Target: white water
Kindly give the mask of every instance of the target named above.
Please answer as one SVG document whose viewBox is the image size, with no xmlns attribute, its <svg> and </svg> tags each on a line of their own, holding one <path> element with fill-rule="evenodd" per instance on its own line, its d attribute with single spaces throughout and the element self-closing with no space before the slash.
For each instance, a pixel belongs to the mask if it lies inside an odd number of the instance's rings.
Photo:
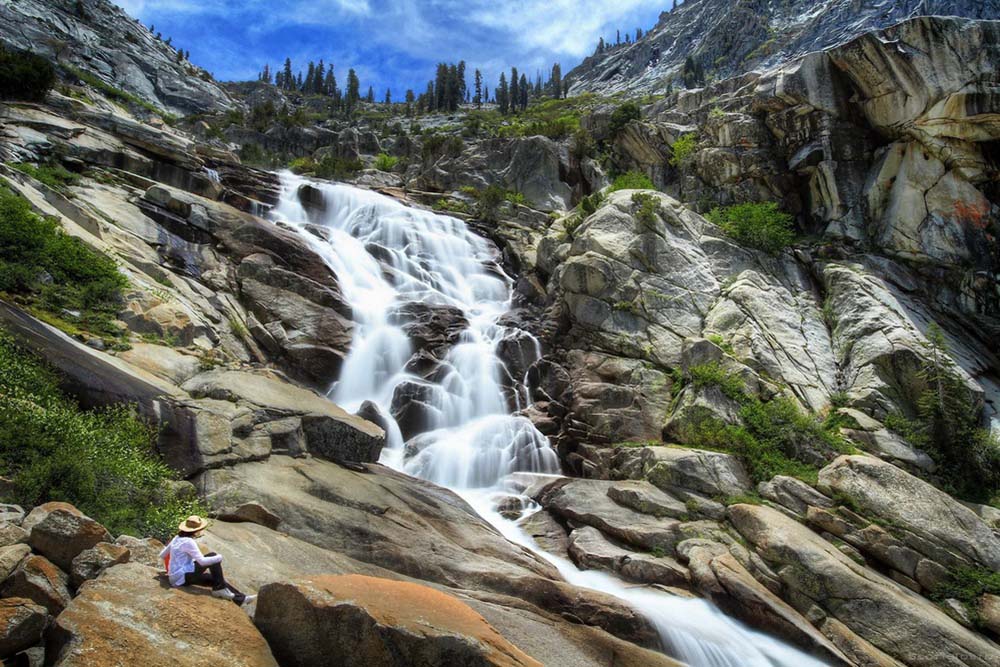
<svg viewBox="0 0 1000 667">
<path fill-rule="evenodd" d="M 553 563 L 570 583 L 616 595 L 641 611 L 656 626 L 669 653 L 695 667 L 819 667 L 820 662 L 768 636 L 748 630 L 705 601 L 681 598 L 645 588 L 627 587 L 623 582 L 600 572 L 579 570 L 569 561 L 544 552 L 516 524 L 498 515 L 490 497 L 501 491 L 504 478 L 512 472 L 557 473 L 559 468 L 557 455 L 529 420 L 511 415 L 500 383 L 501 362 L 495 352 L 497 344 L 510 331 L 496 322 L 510 307 L 511 281 L 496 264 L 489 245 L 458 220 L 410 208 L 381 195 L 344 185 L 311 183 L 323 192 L 326 211 L 311 218 L 296 196 L 303 179 L 285 173 L 282 197 L 272 216 L 300 230 L 336 273 L 357 325 L 351 350 L 329 396 L 349 411 L 356 411 L 364 401 L 373 401 L 390 421 L 382 462 L 457 491 L 508 538 Z M 414 349 L 393 315 L 395 308 L 407 302 L 457 306 L 470 324 L 443 362 L 445 371 L 430 381 L 408 372 L 405 367 Z M 406 456 L 402 434 L 390 415 L 393 395 L 400 383 L 417 383 L 429 407 L 427 429 L 408 441 L 414 455 Z M 324 227 L 325 240 L 310 230 L 310 223 Z"/>
</svg>

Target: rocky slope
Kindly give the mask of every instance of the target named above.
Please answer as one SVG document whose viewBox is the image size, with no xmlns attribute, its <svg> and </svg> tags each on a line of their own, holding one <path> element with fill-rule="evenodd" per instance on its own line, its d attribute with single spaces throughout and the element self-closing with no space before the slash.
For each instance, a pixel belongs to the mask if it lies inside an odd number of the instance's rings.
<svg viewBox="0 0 1000 667">
<path fill-rule="evenodd" d="M 183 45 L 169 45 L 149 32 L 142 24 L 128 16 L 121 8 L 105 0 L 6 0 L 0 4 L 0 37 L 6 46 L 34 51 L 58 62 L 81 70 L 112 86 L 170 113 L 180 114 L 223 111 L 235 106 L 229 96 L 205 71 L 178 57 L 177 52 Z"/>
<path fill-rule="evenodd" d="M 689 56 L 703 70 L 705 77 L 716 81 L 754 69 L 765 70 L 812 52 L 825 50 L 852 40 L 867 32 L 884 28 L 917 16 L 953 16 L 977 19 L 995 19 L 1000 17 L 1000 4 L 993 0 L 906 0 L 890 2 L 879 0 L 687 0 L 674 10 L 661 13 L 658 23 L 638 40 L 608 47 L 604 52 L 590 56 L 568 74 L 571 94 L 586 92 L 600 93 L 661 94 L 667 86 L 682 87 L 682 69 Z"/>
<path fill-rule="evenodd" d="M 499 506 L 548 552 L 662 594 L 706 597 L 735 618 L 837 665 L 991 666 L 1000 663 L 1000 597 L 982 582 L 1000 567 L 1000 509 L 958 500 L 942 490 L 949 471 L 891 418 L 916 415 L 931 322 L 943 329 L 959 384 L 985 420 L 995 418 L 1000 366 L 992 342 L 997 330 L 998 100 L 996 85 L 1000 23 L 952 18 L 919 18 L 857 37 L 841 18 L 849 3 L 826 3 L 789 29 L 774 66 L 645 104 L 640 117 L 611 132 L 612 102 L 597 101 L 580 119 L 604 155 L 580 155 L 569 139 L 473 137 L 457 146 L 368 124 L 254 130 L 230 125 L 224 143 L 199 120 L 170 127 L 141 107 L 126 109 L 100 89 L 69 79 L 42 104 L 6 103 L 0 113 L 0 180 L 72 234 L 114 259 L 130 281 L 117 317 L 124 345 L 45 324 L 12 299 L 0 300 L 0 324 L 62 371 L 68 387 L 89 404 L 129 402 L 161 426 L 157 449 L 218 517 L 204 545 L 226 555 L 226 569 L 239 586 L 262 591 L 252 622 L 229 603 L 167 589 L 158 577 L 154 543 L 108 532 L 70 507 L 0 508 L 0 658 L 41 663 L 67 665 L 181 653 L 198 666 L 218 656 L 186 648 L 224 643 L 227 657 L 248 665 L 321 664 L 334 650 L 387 665 L 386 646 L 405 664 L 672 665 L 650 620 L 618 599 L 566 583 L 550 563 L 505 539 L 454 493 L 379 465 L 384 415 L 349 415 L 322 395 L 350 348 L 355 316 L 318 250 L 322 227 L 300 234 L 262 216 L 277 200 L 278 177 L 240 163 L 240 142 L 320 159 L 331 154 L 370 162 L 383 150 L 411 160 L 392 172 L 365 170 L 352 179 L 409 202 L 471 202 L 468 190 L 498 183 L 525 196 L 481 217 L 471 205 L 458 213 L 498 244 L 497 255 L 518 278 L 512 321 L 538 335 L 544 355 L 537 361 L 527 338 L 503 340 L 499 348 L 510 376 L 528 378 L 523 411 L 558 449 L 566 477 L 513 476 Z M 800 238 L 784 251 L 768 253 L 741 245 L 703 215 L 711 206 L 774 200 L 795 215 Z M 777 474 L 740 448 L 711 448 L 704 424 L 759 433 L 762 415 L 787 427 L 789 469 Z M 465 324 L 446 308 L 401 312 L 417 360 L 434 369 Z M 662 192 L 622 190 L 577 206 L 608 183 L 604 172 L 642 171 Z M 60 164 L 80 175 L 71 184 L 49 185 L 9 163 Z M 132 31 L 106 3 L 86 2 L 91 22 Z M 860 24 L 917 7 L 861 4 Z M 691 2 L 660 23 L 707 15 L 713 1 Z M 185 112 L 212 103 L 195 91 L 190 106 L 159 95 L 147 100 Z M 296 195 L 309 211 L 325 205 L 321 191 L 304 186 Z M 822 35 L 838 46 L 784 62 Z M 460 117 L 423 120 L 445 134 L 461 124 Z M 963 573 L 980 577 L 969 595 L 953 585 Z M 690 152 L 676 160 L 678 138 L 694 136 Z M 690 24 L 701 45 L 710 27 Z M 143 41 L 153 63 L 163 47 Z"/>
</svg>

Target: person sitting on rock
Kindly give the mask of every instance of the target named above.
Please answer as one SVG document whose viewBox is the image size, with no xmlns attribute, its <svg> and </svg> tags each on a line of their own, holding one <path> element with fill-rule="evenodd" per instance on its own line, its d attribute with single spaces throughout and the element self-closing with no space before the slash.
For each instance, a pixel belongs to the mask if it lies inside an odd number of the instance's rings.
<svg viewBox="0 0 1000 667">
<path fill-rule="evenodd" d="M 255 595 L 246 596 L 225 580 L 221 564 L 222 556 L 212 552 L 204 555 L 195 540 L 202 535 L 209 522 L 195 514 L 180 523 L 178 533 L 159 554 L 159 558 L 164 562 L 171 586 L 178 587 L 191 585 L 202 586 L 212 586 L 212 596 L 230 600 L 242 605 L 255 599 Z"/>
</svg>

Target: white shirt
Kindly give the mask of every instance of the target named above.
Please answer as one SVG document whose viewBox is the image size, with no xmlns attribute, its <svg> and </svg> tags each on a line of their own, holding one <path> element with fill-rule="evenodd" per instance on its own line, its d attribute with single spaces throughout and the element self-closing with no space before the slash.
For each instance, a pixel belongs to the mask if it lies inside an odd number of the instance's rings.
<svg viewBox="0 0 1000 667">
<path fill-rule="evenodd" d="M 170 584 L 175 587 L 183 586 L 185 582 L 185 574 L 193 572 L 196 564 L 200 566 L 207 566 L 222 562 L 222 556 L 218 555 L 209 557 L 203 555 L 194 539 L 187 537 L 175 536 L 159 554 L 160 561 L 164 559 L 169 552 L 170 562 L 168 573 Z"/>
</svg>

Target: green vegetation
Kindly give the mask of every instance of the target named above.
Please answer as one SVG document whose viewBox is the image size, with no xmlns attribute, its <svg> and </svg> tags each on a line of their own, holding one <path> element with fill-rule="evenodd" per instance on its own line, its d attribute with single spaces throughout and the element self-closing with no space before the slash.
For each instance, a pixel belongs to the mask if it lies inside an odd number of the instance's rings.
<svg viewBox="0 0 1000 667">
<path fill-rule="evenodd" d="M 581 201 L 580 205 L 582 213 L 586 216 L 591 215 L 596 212 L 603 202 L 605 198 L 604 194 L 599 191 L 584 197 Z"/>
<path fill-rule="evenodd" d="M 54 189 L 61 190 L 67 186 L 76 184 L 81 179 L 79 175 L 69 171 L 60 164 L 47 164 L 33 165 L 29 163 L 16 163 L 9 166 L 17 170 Z"/>
<path fill-rule="evenodd" d="M 67 64 L 61 64 L 62 68 L 68 73 L 80 81 L 100 91 L 110 99 L 119 103 L 139 107 L 153 114 L 159 115 L 165 121 L 169 123 L 176 122 L 176 117 L 163 111 L 163 110 L 149 102 L 131 93 L 125 91 L 105 82 L 93 74 Z"/>
<path fill-rule="evenodd" d="M 471 214 L 472 210 L 468 203 L 464 201 L 445 198 L 441 198 L 434 202 L 432 208 L 436 211 L 447 212 L 452 213 Z"/>
<path fill-rule="evenodd" d="M 949 573 L 949 579 L 940 585 L 931 592 L 931 597 L 938 601 L 950 599 L 956 599 L 963 603 L 974 623 L 979 626 L 981 621 L 978 609 L 978 600 L 985 594 L 1000 595 L 1000 572 L 995 572 L 985 568 L 967 567 L 960 567 Z"/>
<path fill-rule="evenodd" d="M 891 413 L 885 421 L 886 426 L 929 454 L 937 464 L 938 483 L 949 493 L 971 502 L 988 503 L 1000 506 L 1000 441 L 980 423 L 981 411 L 969 388 L 961 378 L 960 371 L 948 353 L 948 346 L 944 334 L 935 323 L 927 331 L 927 342 L 921 368 L 916 377 L 917 412 L 915 420 Z"/>
<path fill-rule="evenodd" d="M 672 166 L 677 167 L 685 164 L 688 160 L 696 151 L 698 147 L 698 140 L 697 135 L 691 133 L 680 136 L 674 143 L 672 147 L 672 155 L 669 161 Z"/>
<path fill-rule="evenodd" d="M 615 178 L 612 184 L 607 191 L 609 194 L 620 190 L 631 189 L 641 189 L 656 190 L 655 186 L 647 175 L 638 172 L 630 171 Z"/>
<path fill-rule="evenodd" d="M 110 339 L 121 337 L 121 332 L 114 324 L 119 307 L 122 291 L 128 283 L 111 258 L 95 251 L 78 239 L 65 234 L 55 219 L 41 217 L 35 214 L 26 200 L 0 186 L 0 292 L 18 296 L 19 301 L 37 313 L 47 313 L 45 320 L 71 332 L 86 331 Z"/>
<path fill-rule="evenodd" d="M 717 418 L 707 416 L 690 425 L 683 439 L 691 446 L 729 452 L 739 457 L 755 482 L 768 481 L 776 475 L 793 476 L 812 484 L 816 484 L 818 468 L 805 460 L 807 452 L 847 452 L 849 448 L 833 427 L 801 411 L 793 400 L 781 396 L 765 402 L 747 392 L 740 377 L 727 373 L 717 362 L 691 367 L 688 372 L 689 380 L 697 387 L 717 386 L 724 395 L 738 403 L 741 425 L 728 424 Z"/>
<path fill-rule="evenodd" d="M 86 412 L 59 390 L 58 376 L 39 359 L 18 346 L 8 334 L 0 329 L 0 469 L 13 480 L 13 495 L 2 500 L 29 506 L 55 500 L 71 503 L 106 526 L 114 534 L 154 535 L 162 539 L 174 532 L 177 518 L 202 510 L 195 501 L 179 498 L 165 486 L 175 476 L 156 456 L 153 447 L 155 430 L 137 418 L 132 409 L 122 406 Z"/>
<path fill-rule="evenodd" d="M 731 343 L 726 342 L 722 336 L 718 334 L 711 334 L 707 336 L 707 340 L 708 340 L 723 350 L 727 354 L 731 356 L 735 356 L 735 352 Z"/>
<path fill-rule="evenodd" d="M 496 222 L 499 210 L 505 199 L 506 194 L 503 188 L 497 185 L 490 185 L 478 193 L 478 201 L 476 207 L 476 215 L 485 222 Z"/>
<path fill-rule="evenodd" d="M 376 158 L 374 164 L 374 168 L 380 171 L 391 172 L 397 165 L 400 159 L 381 152 Z"/>
<path fill-rule="evenodd" d="M 659 200 L 653 195 L 637 192 L 632 195 L 631 202 L 637 206 L 637 210 L 635 214 L 636 219 L 648 229 L 654 229 L 659 216 L 660 208 Z"/>
<path fill-rule="evenodd" d="M 772 254 L 778 254 L 793 242 L 795 237 L 792 225 L 793 221 L 792 216 L 780 210 L 775 202 L 747 203 L 722 208 L 716 207 L 705 216 L 740 244 Z"/>
<path fill-rule="evenodd" d="M 39 56 L 28 52 L 9 49 L 0 44 L 0 99 L 9 100 L 42 101 L 55 83 L 55 70 L 47 60 Z"/>
<path fill-rule="evenodd" d="M 609 123 L 609 136 L 613 140 L 620 134 L 629 123 L 641 119 L 641 110 L 637 103 L 629 101 L 620 106 L 612 113 Z"/>
<path fill-rule="evenodd" d="M 522 192 L 518 192 L 512 191 L 508 191 L 505 196 L 507 202 L 513 205 L 520 205 L 522 206 L 526 204 L 526 199 Z"/>
<path fill-rule="evenodd" d="M 287 167 L 296 174 L 313 176 L 317 178 L 338 180 L 352 177 L 364 167 L 360 160 L 339 157 L 332 155 L 327 155 L 317 162 L 312 157 L 296 158 Z"/>
</svg>

